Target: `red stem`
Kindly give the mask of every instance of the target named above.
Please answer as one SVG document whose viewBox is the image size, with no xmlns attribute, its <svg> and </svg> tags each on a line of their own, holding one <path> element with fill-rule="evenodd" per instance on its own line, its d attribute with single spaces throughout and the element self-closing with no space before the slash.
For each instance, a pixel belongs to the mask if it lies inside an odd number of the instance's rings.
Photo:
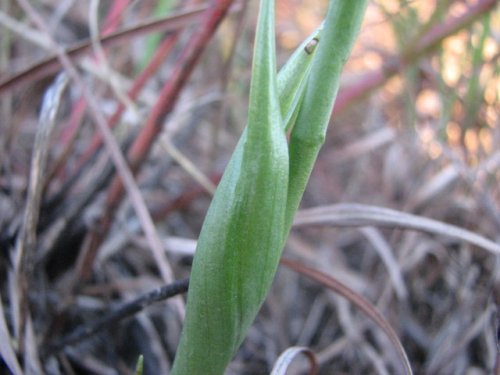
<svg viewBox="0 0 500 375">
<path fill-rule="evenodd" d="M 58 144 L 66 145 L 63 151 L 57 160 L 49 175 L 49 177 L 46 181 L 46 185 L 51 181 L 53 176 L 59 172 L 64 164 L 69 154 L 74 149 L 74 143 L 87 107 L 87 103 L 83 97 L 81 97 L 73 104 L 70 118 L 65 127 L 61 137 L 61 142 Z M 103 25 L 102 37 L 108 36 L 116 30 L 119 25 L 121 15 L 128 5 L 128 0 L 115 0 L 109 10 Z"/>
<path fill-rule="evenodd" d="M 129 99 L 133 101 L 136 99 L 140 92 L 151 76 L 157 71 L 168 55 L 178 38 L 179 34 L 180 33 L 176 32 L 168 35 L 165 39 L 158 47 L 149 63 L 143 71 L 138 75 L 128 93 L 127 94 Z M 81 169 L 83 166 L 103 143 L 102 137 L 100 133 L 97 133 L 93 138 L 89 146 L 80 159 L 78 165 L 77 170 Z M 117 108 L 108 121 L 109 128 L 114 128 L 120 119 L 125 109 L 124 103 L 120 102 Z"/>
<path fill-rule="evenodd" d="M 123 13 L 128 5 L 129 1 L 127 0 L 115 0 L 112 6 L 107 15 L 104 25 L 102 33 L 103 35 L 107 35 L 115 30 L 120 22 L 122 17 L 121 17 Z"/>
<path fill-rule="evenodd" d="M 214 4 L 210 9 L 204 21 L 200 26 L 197 33 L 193 35 L 179 57 L 169 80 L 162 89 L 149 117 L 128 153 L 128 159 L 132 172 L 136 173 L 148 155 L 152 145 L 162 130 L 165 118 L 172 110 L 184 85 L 209 41 L 215 32 L 217 27 L 224 17 L 233 1 L 229 0 L 216 0 Z M 124 197 L 124 188 L 121 178 L 116 176 L 108 192 L 107 199 L 107 208 L 99 226 L 99 230 L 92 232 L 89 239 L 79 266 L 79 273 L 84 278 L 89 275 L 94 260 L 97 254 L 98 248 L 105 237 L 111 225 L 114 212 Z"/>
<path fill-rule="evenodd" d="M 201 31 L 195 34 L 188 43 L 182 52 L 172 73 L 172 77 L 164 86 L 160 93 L 158 98 L 146 123 L 128 152 L 128 158 L 132 172 L 136 172 L 148 155 L 152 145 L 162 130 L 164 121 L 166 117 L 174 107 L 180 92 L 217 27 L 225 15 L 233 0 L 218 0 L 204 23 L 201 27 Z M 108 203 L 112 208 L 120 202 L 125 189 L 120 178 L 116 177 L 109 191 L 108 198 Z"/>
<path fill-rule="evenodd" d="M 156 31 L 173 32 L 183 28 L 188 24 L 193 22 L 198 19 L 199 15 L 206 10 L 206 7 L 200 7 L 172 16 L 165 17 L 161 19 L 142 23 L 135 26 L 111 33 L 100 40 L 101 44 L 105 47 L 109 47 L 128 40 L 132 37 L 149 34 Z M 15 88 L 26 83 L 32 83 L 41 78 L 46 77 L 56 72 L 61 69 L 61 64 L 57 56 L 51 56 L 41 61 L 20 72 L 0 81 L 0 95 L 7 91 Z M 75 44 L 65 51 L 73 60 L 77 60 L 88 53 L 93 46 L 89 40 Z"/>
</svg>

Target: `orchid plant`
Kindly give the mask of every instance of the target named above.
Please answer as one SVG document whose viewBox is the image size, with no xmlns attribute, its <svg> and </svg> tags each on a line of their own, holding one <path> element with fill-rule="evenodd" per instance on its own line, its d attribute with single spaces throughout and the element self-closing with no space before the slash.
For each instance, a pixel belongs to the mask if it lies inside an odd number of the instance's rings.
<svg viewBox="0 0 500 375">
<path fill-rule="evenodd" d="M 248 122 L 218 187 L 202 227 L 193 264 L 187 301 L 186 319 L 172 371 L 172 375 L 222 374 L 239 347 L 265 299 L 276 272 L 283 247 L 320 148 L 323 144 L 333 105 L 338 89 L 341 72 L 358 34 L 368 0 L 331 0 L 324 23 L 295 51 L 278 74 L 276 67 L 275 36 L 275 1 L 261 0 L 255 42 L 250 90 Z"/>
</svg>

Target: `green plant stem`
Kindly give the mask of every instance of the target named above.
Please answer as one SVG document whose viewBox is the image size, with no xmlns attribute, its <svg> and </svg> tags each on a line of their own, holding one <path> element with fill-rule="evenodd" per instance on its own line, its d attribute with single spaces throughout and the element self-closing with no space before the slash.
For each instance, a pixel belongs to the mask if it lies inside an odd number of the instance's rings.
<svg viewBox="0 0 500 375">
<path fill-rule="evenodd" d="M 276 74 L 274 23 L 274 1 L 262 0 L 257 29 L 253 62 L 248 125 L 223 176 L 206 217 L 199 239 L 191 273 L 185 324 L 172 371 L 173 375 L 222 374 L 244 338 L 266 296 L 276 270 L 281 253 L 281 236 L 284 230 L 288 172 L 288 156 L 286 138 L 283 129 Z"/>
<path fill-rule="evenodd" d="M 243 340 L 266 296 L 274 277 L 285 240 L 324 136 L 338 87 L 341 72 L 359 30 L 367 0 L 354 2 L 332 1 L 318 48 L 308 45 L 296 52 L 277 79 L 276 74 L 274 30 L 274 1 L 261 0 L 255 44 L 251 82 L 248 124 L 224 173 L 204 222 L 192 268 L 186 318 L 181 339 L 172 371 L 172 375 L 222 374 Z M 291 144 L 296 146 L 289 151 L 284 131 L 292 129 Z M 289 157 L 294 157 L 294 171 L 289 171 Z M 288 188 L 288 178 L 294 178 L 294 187 Z"/>
<path fill-rule="evenodd" d="M 342 69 L 351 51 L 359 31 L 368 0 L 351 1 L 335 0 L 330 2 L 325 24 L 312 66 L 304 98 L 297 117 L 295 126 L 292 133 L 289 148 L 290 165 L 289 186 L 286 217 L 287 223 L 284 235 L 284 242 L 292 224 L 294 215 L 297 210 L 319 151 L 324 141 L 332 110 L 339 86 Z"/>
</svg>

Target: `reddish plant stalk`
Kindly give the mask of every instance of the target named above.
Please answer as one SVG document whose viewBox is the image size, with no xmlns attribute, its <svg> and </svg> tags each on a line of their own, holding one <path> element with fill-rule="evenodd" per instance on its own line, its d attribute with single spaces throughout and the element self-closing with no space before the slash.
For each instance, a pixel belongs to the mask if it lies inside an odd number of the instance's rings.
<svg viewBox="0 0 500 375">
<path fill-rule="evenodd" d="M 74 143 L 87 108 L 86 100 L 81 96 L 72 107 L 70 119 L 65 127 L 60 144 L 66 145 L 63 151 L 56 162 L 49 175 L 51 177 L 45 181 L 49 183 L 52 177 L 60 171 L 69 154 L 74 147 Z M 102 37 L 103 37 L 108 35 L 115 31 L 119 25 L 121 15 L 128 5 L 128 0 L 115 0 L 109 10 L 103 25 Z"/>
<path fill-rule="evenodd" d="M 174 16 L 165 17 L 160 19 L 146 22 L 121 30 L 111 33 L 100 40 L 101 44 L 105 47 L 109 47 L 128 40 L 132 37 L 144 35 L 159 31 L 168 32 L 176 31 L 183 28 L 188 24 L 197 20 L 201 13 L 206 10 L 206 6 L 199 6 L 183 13 L 180 13 Z M 0 95 L 8 91 L 27 83 L 32 84 L 42 78 L 55 73 L 62 68 L 57 56 L 51 56 L 43 60 L 18 73 L 0 80 Z M 66 50 L 65 53 L 75 61 L 84 56 L 91 50 L 92 44 L 88 40 L 83 42 L 77 43 Z"/>
<path fill-rule="evenodd" d="M 166 37 L 155 52 L 152 58 L 144 70 L 136 78 L 127 94 L 128 98 L 133 101 L 135 100 L 147 82 L 160 67 L 172 49 L 179 36 L 179 32 L 175 32 Z M 83 154 L 78 163 L 77 170 L 79 170 L 90 158 L 103 143 L 102 136 L 98 133 L 96 133 L 87 149 Z M 120 119 L 125 109 L 125 106 L 121 101 L 113 114 L 109 119 L 108 124 L 110 128 L 114 128 Z"/>
<path fill-rule="evenodd" d="M 153 76 L 160 67 L 168 55 L 175 44 L 182 29 L 175 29 L 165 35 L 163 40 L 158 47 L 152 57 L 143 71 L 137 76 L 127 94 L 127 96 L 131 101 L 135 101 L 148 80 Z M 102 133 L 97 132 L 93 137 L 90 144 L 83 153 L 76 164 L 76 167 L 72 173 L 72 177 L 67 180 L 70 183 L 65 187 L 70 189 L 73 181 L 77 181 L 73 177 L 81 175 L 83 170 L 103 143 Z M 125 109 L 124 103 L 119 102 L 115 111 L 108 121 L 108 125 L 111 129 L 114 128 L 120 119 Z M 119 14 L 118 10 L 108 13 L 108 20 L 112 20 L 116 21 Z M 185 6 L 190 6 L 193 4 L 189 3 Z"/>
<path fill-rule="evenodd" d="M 121 17 L 123 13 L 127 7 L 129 2 L 128 0 L 115 0 L 112 5 L 106 17 L 102 34 L 106 35 L 114 31 L 118 26 L 120 22 L 122 17 Z"/>
<path fill-rule="evenodd" d="M 179 57 L 171 75 L 171 79 L 167 81 L 160 93 L 158 99 L 138 136 L 128 152 L 128 160 L 132 172 L 136 173 L 145 159 L 162 129 L 164 120 L 174 107 L 180 93 L 206 46 L 226 14 L 233 0 L 216 0 L 214 5 L 210 9 L 204 21 L 200 26 L 199 31 L 193 35 Z M 106 211 L 99 226 L 99 231 L 92 232 L 81 260 L 79 268 L 80 274 L 83 278 L 89 275 L 99 247 L 106 235 L 111 225 L 114 212 L 122 200 L 125 192 L 121 178 L 115 177 L 108 191 L 106 203 Z"/>
<path fill-rule="evenodd" d="M 202 195 L 207 196 L 208 194 L 206 189 L 199 185 L 195 185 L 187 188 L 180 195 L 173 199 L 169 201 L 159 205 L 154 208 L 151 213 L 153 220 L 157 221 L 164 220 L 167 216 L 173 212 L 179 211 L 188 206 L 196 199 Z M 216 173 L 209 176 L 210 181 L 216 185 L 220 182 L 222 175 L 221 173 Z"/>
<path fill-rule="evenodd" d="M 70 154 L 74 150 L 74 146 L 81 123 L 87 107 L 85 99 L 81 96 L 72 107 L 70 118 L 63 127 L 64 129 L 61 135 L 59 144 L 65 145 L 63 150 L 54 163 L 45 182 L 45 189 L 50 182 L 51 182 L 55 175 L 60 174 Z"/>
</svg>

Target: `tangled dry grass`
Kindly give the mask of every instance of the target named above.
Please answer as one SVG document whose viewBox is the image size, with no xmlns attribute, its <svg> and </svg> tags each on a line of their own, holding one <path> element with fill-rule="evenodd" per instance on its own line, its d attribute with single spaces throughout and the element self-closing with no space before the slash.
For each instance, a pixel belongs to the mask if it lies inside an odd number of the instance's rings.
<svg viewBox="0 0 500 375">
<path fill-rule="evenodd" d="M 46 1 L 31 4 L 23 0 L 1 4 L 0 26 L 0 372 L 26 374 L 132 374 L 139 353 L 144 355 L 144 374 L 168 374 L 180 333 L 183 301 L 179 294 L 185 291 L 196 240 L 213 190 L 244 125 L 255 3 L 236 0 L 216 34 L 203 25 L 225 1 L 181 1 L 167 17 L 152 2 Z M 432 9 L 417 2 L 379 0 L 370 4 L 365 24 L 347 70 L 328 135 L 283 256 L 289 260 L 334 278 L 371 302 L 397 333 L 416 374 L 500 374 L 498 339 L 500 196 L 498 33 L 498 6 L 490 0 L 432 2 Z M 264 374 L 270 371 L 280 354 L 292 346 L 308 347 L 314 354 L 321 374 L 396 374 L 400 369 L 393 345 L 382 329 L 354 304 L 285 264 L 280 267 L 272 292 L 228 372 L 234 374 Z M 319 21 L 324 2 L 279 1 L 279 39 L 282 58 Z M 304 371 L 307 361 L 296 358 L 296 372 Z"/>
</svg>

